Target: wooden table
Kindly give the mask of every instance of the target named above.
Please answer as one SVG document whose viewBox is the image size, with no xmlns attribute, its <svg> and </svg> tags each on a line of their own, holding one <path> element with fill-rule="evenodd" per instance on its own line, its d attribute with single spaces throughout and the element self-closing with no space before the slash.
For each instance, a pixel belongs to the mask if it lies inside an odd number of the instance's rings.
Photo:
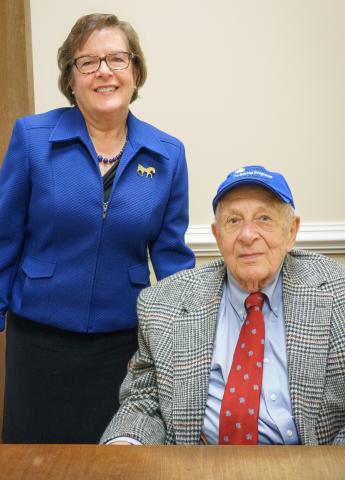
<svg viewBox="0 0 345 480">
<path fill-rule="evenodd" d="M 286 479 L 297 480 L 345 479 L 345 447 L 265 446 L 138 446 L 59 445 L 0 445 L 0 480 L 106 480 L 115 479 L 138 480 L 188 480 L 192 479 L 205 480 L 282 480 Z"/>
</svg>

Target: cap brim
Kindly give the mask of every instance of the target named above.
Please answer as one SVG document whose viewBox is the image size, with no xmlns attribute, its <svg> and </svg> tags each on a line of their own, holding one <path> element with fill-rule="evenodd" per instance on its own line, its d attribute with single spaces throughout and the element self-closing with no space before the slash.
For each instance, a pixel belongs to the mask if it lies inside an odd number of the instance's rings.
<svg viewBox="0 0 345 480">
<path fill-rule="evenodd" d="M 213 211 L 215 212 L 218 203 L 221 197 L 225 195 L 229 191 L 235 188 L 240 185 L 250 185 L 254 184 L 262 186 L 266 188 L 276 195 L 277 197 L 285 203 L 290 204 L 295 208 L 293 200 L 278 192 L 263 181 L 259 179 L 252 179 L 244 178 L 246 179 L 241 179 L 226 186 L 219 192 L 217 194 L 214 198 L 212 203 L 213 207 Z"/>
</svg>

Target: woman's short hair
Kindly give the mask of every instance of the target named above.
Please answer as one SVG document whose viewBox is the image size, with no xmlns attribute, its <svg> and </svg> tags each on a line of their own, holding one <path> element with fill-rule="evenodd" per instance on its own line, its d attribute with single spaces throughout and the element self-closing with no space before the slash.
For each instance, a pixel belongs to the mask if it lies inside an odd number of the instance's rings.
<svg viewBox="0 0 345 480">
<path fill-rule="evenodd" d="M 83 16 L 77 20 L 71 31 L 58 51 L 58 65 L 60 72 L 58 83 L 59 89 L 69 101 L 71 105 L 76 105 L 76 100 L 72 92 L 71 81 L 75 52 L 82 47 L 92 33 L 97 30 L 116 27 L 120 29 L 124 34 L 128 43 L 129 51 L 134 54 L 132 62 L 137 74 L 136 87 L 132 96 L 131 103 L 138 97 L 138 90 L 145 82 L 147 75 L 147 71 L 145 59 L 140 45 L 138 36 L 134 29 L 128 22 L 120 21 L 116 15 L 95 13 Z"/>
</svg>

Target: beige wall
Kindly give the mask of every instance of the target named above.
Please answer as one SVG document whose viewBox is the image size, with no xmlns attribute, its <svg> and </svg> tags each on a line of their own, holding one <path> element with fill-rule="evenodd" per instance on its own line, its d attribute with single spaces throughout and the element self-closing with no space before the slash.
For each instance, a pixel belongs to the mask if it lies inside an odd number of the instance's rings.
<svg viewBox="0 0 345 480">
<path fill-rule="evenodd" d="M 345 219 L 343 185 L 345 174 L 345 57 L 344 0 L 176 0 L 169 2 L 162 0 L 58 0 L 31 0 L 36 112 L 67 104 L 57 89 L 56 52 L 75 21 L 81 15 L 95 11 L 112 12 L 131 22 L 139 33 L 148 64 L 149 76 L 140 98 L 131 108 L 140 117 L 181 138 L 186 146 L 190 177 L 190 226 L 208 226 L 212 219 L 211 200 L 219 183 L 231 169 L 242 165 L 259 163 L 284 172 L 294 190 L 297 208 L 304 224 L 322 225 L 332 223 L 331 236 L 338 236 L 337 228 L 341 230 L 339 253 L 345 253 Z"/>
</svg>

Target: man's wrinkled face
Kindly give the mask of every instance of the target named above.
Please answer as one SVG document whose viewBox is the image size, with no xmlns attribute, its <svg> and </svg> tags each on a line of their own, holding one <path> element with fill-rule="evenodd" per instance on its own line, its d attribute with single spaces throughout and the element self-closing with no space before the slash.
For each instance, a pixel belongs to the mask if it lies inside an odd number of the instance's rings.
<svg viewBox="0 0 345 480">
<path fill-rule="evenodd" d="M 285 256 L 293 247 L 299 227 L 299 217 L 294 216 L 289 206 L 280 201 L 271 191 L 263 187 L 251 185 L 245 185 L 234 188 L 220 200 L 216 214 L 216 221 L 212 226 L 212 230 L 227 267 L 235 279 L 242 288 L 250 292 L 258 291 L 271 282 L 278 272 Z"/>
</svg>

